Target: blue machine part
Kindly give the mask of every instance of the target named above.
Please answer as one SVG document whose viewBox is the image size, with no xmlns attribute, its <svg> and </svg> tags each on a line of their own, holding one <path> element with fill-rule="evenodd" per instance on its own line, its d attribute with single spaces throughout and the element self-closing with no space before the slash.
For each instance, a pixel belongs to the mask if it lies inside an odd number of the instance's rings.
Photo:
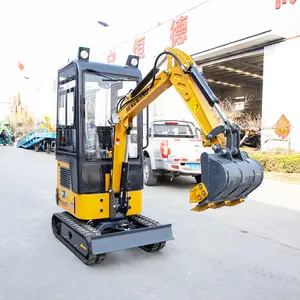
<svg viewBox="0 0 300 300">
<path fill-rule="evenodd" d="M 21 148 L 30 149 L 34 149 L 37 143 L 38 145 L 38 143 L 42 145 L 43 145 L 45 140 L 47 139 L 51 142 L 56 140 L 56 133 L 51 132 L 49 129 L 35 129 L 25 136 L 18 141 L 17 146 L 17 147 Z"/>
</svg>

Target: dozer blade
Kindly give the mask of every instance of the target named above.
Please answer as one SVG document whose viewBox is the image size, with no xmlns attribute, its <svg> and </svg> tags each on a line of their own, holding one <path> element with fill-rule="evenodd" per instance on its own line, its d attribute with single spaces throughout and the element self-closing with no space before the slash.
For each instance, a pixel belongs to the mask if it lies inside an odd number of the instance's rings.
<svg viewBox="0 0 300 300">
<path fill-rule="evenodd" d="M 140 247 L 148 245 L 155 244 L 168 241 L 174 239 L 172 233 L 171 224 L 157 226 L 141 228 L 113 233 L 92 237 L 91 242 L 91 249 L 94 254 L 98 254 L 111 252 L 131 248 Z"/>
<path fill-rule="evenodd" d="M 198 205 L 192 210 L 197 211 L 202 211 L 208 208 L 218 208 L 224 206 L 230 206 L 238 204 L 244 201 L 244 199 L 262 183 L 263 177 L 263 168 L 256 160 L 249 158 L 246 152 L 242 152 L 238 158 L 233 158 L 229 156 L 224 157 L 219 154 L 209 154 L 204 152 L 201 156 L 201 176 L 202 182 L 191 191 L 191 202 L 193 203 L 198 202 Z"/>
</svg>

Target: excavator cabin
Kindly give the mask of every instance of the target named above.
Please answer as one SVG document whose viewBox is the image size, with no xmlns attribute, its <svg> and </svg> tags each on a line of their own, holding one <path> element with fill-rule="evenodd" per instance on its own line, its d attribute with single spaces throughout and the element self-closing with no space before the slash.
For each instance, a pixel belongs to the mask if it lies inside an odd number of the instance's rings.
<svg viewBox="0 0 300 300">
<path fill-rule="evenodd" d="M 58 165 L 57 192 L 57 204 L 80 219 L 87 220 L 98 218 L 111 218 L 108 198 L 109 178 L 112 167 L 113 137 L 113 129 L 108 112 L 116 109 L 117 101 L 130 90 L 134 88 L 141 79 L 141 73 L 139 69 L 130 65 L 124 67 L 107 64 L 96 63 L 80 58 L 73 61 L 58 72 L 57 135 L 57 143 L 56 156 Z M 131 195 L 133 199 L 129 214 L 136 214 L 141 212 L 141 192 L 143 184 L 143 179 L 141 167 L 142 162 L 143 114 L 137 116 L 135 121 L 137 126 L 137 140 L 132 145 L 135 149 L 131 150 L 129 179 L 131 183 Z M 88 201 L 88 205 L 83 201 Z M 131 58 L 136 61 L 135 57 Z"/>
</svg>

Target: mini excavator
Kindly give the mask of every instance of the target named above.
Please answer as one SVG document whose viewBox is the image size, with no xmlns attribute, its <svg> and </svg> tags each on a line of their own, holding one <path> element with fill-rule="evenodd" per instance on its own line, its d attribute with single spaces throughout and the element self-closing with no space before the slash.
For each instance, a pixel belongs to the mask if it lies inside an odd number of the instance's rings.
<svg viewBox="0 0 300 300">
<path fill-rule="evenodd" d="M 234 206 L 243 202 L 263 181 L 263 168 L 259 163 L 240 150 L 240 129 L 227 118 L 221 110 L 217 99 L 191 57 L 179 49 L 169 47 L 156 57 L 153 69 L 143 78 L 138 67 L 139 56 L 129 55 L 125 66 L 89 61 L 90 49 L 85 47 L 79 47 L 77 58 L 67 64 L 58 71 L 57 106 L 57 126 L 56 149 L 57 171 L 56 203 L 64 211 L 54 213 L 52 217 L 52 227 L 55 237 L 79 258 L 84 264 L 89 265 L 102 262 L 108 252 L 138 247 L 148 252 L 154 252 L 163 249 L 168 241 L 173 240 L 172 224 L 162 224 L 142 214 L 143 190 L 143 110 L 172 85 L 175 88 L 201 128 L 203 146 L 212 147 L 213 153 L 201 153 L 201 182 L 190 190 L 190 202 L 193 206 L 192 211 L 201 212 L 210 209 Z M 130 154 L 131 132 L 133 128 L 137 128 L 136 144 L 136 154 Z M 106 114 L 107 101 L 111 103 L 110 114 Z M 125 85 L 133 88 L 124 90 Z"/>
</svg>

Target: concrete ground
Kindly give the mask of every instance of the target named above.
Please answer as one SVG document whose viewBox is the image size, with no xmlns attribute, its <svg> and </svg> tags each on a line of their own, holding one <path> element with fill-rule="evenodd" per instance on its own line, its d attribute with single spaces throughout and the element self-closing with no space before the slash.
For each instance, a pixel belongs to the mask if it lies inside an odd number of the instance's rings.
<svg viewBox="0 0 300 300">
<path fill-rule="evenodd" d="M 172 222 L 175 240 L 168 243 L 162 252 L 149 254 L 139 249 L 124 250 L 108 254 L 103 264 L 87 267 L 64 246 L 53 237 L 50 220 L 52 213 L 61 210 L 55 205 L 56 167 L 54 155 L 0 146 L 0 186 L 1 190 L 0 207 L 0 300 L 41 300 L 71 299 L 76 300 L 111 299 L 138 300 L 159 299 L 166 300 L 215 299 L 219 300 L 300 299 L 300 186 L 276 183 L 268 180 L 243 204 L 236 207 L 198 213 L 190 212 L 189 190 L 194 184 L 194 179 L 179 179 L 172 182 L 163 181 L 156 187 L 146 187 L 144 193 L 144 214 L 164 223 Z"/>
</svg>

